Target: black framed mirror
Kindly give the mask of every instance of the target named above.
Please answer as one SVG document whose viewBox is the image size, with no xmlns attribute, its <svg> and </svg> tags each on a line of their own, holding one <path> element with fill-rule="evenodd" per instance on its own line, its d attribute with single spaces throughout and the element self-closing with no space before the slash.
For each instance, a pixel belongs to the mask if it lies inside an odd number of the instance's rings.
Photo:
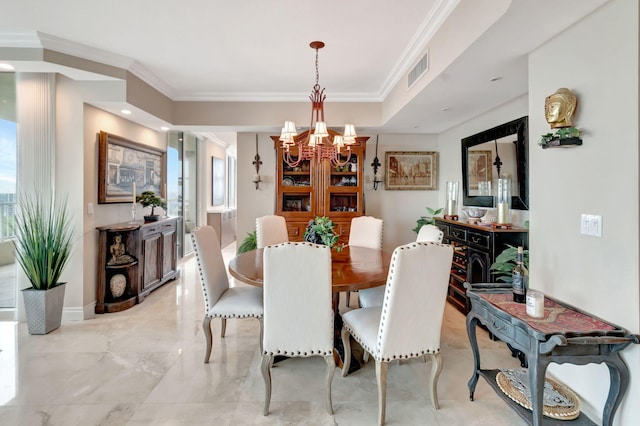
<svg viewBox="0 0 640 426">
<path fill-rule="evenodd" d="M 462 139 L 463 203 L 467 206 L 492 207 L 493 203 L 491 188 L 495 188 L 495 180 L 499 177 L 512 179 L 512 209 L 529 210 L 528 183 L 528 115 L 512 121 Z"/>
</svg>

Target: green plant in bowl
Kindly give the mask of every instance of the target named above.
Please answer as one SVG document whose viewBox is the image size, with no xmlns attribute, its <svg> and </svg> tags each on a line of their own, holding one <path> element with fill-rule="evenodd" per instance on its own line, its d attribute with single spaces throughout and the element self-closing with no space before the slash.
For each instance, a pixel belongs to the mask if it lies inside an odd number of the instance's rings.
<svg viewBox="0 0 640 426">
<path fill-rule="evenodd" d="M 249 232 L 241 244 L 237 247 L 237 254 L 239 254 L 254 250 L 257 248 L 257 235 L 255 230 L 250 233 Z"/>
<path fill-rule="evenodd" d="M 144 207 L 151 207 L 150 215 L 144 217 L 149 221 L 158 220 L 159 216 L 154 214 L 155 207 L 160 207 L 166 210 L 166 202 L 162 198 L 158 196 L 152 191 L 143 191 L 142 194 L 136 197 L 136 201 L 140 203 Z"/>
<path fill-rule="evenodd" d="M 304 238 L 305 241 L 328 246 L 330 248 L 336 248 L 334 249 L 339 252 L 343 249 L 343 244 L 337 244 L 339 237 L 334 231 L 334 226 L 332 221 L 328 217 L 324 216 L 322 217 L 317 217 L 313 220 L 310 220 L 308 225 L 305 231 Z"/>
</svg>

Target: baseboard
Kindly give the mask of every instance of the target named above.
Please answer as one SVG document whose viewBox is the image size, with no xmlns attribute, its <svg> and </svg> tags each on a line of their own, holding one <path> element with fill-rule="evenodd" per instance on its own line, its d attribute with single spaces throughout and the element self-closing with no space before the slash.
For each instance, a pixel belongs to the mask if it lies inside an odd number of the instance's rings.
<svg viewBox="0 0 640 426">
<path fill-rule="evenodd" d="M 17 317 L 16 310 L 13 308 L 2 308 L 4 309 L 0 309 L 0 321 L 16 321 L 16 315 Z"/>
<path fill-rule="evenodd" d="M 62 319 L 63 322 L 70 321 L 82 321 L 85 319 L 84 310 L 83 308 L 63 308 Z"/>
</svg>

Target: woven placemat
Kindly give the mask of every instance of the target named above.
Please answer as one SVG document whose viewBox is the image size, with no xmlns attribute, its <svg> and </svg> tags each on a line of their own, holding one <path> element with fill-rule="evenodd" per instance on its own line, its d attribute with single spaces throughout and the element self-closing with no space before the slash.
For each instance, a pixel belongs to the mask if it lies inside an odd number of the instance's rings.
<svg viewBox="0 0 640 426">
<path fill-rule="evenodd" d="M 570 388 L 554 379 L 546 378 L 544 386 L 543 409 L 543 415 L 558 420 L 572 420 L 578 417 L 580 414 L 579 400 L 577 396 Z M 496 376 L 496 380 L 499 387 L 510 399 L 527 409 L 532 410 L 531 396 L 528 370 L 524 369 L 501 369 Z"/>
</svg>

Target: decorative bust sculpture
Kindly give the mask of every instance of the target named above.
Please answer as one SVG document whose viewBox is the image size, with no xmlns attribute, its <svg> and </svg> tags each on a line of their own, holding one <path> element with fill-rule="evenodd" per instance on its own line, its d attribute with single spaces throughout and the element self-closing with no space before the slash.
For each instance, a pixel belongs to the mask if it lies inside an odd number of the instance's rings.
<svg viewBox="0 0 640 426">
<path fill-rule="evenodd" d="M 545 99 L 545 117 L 551 128 L 558 128 L 571 127 L 572 125 L 571 119 L 575 111 L 577 104 L 577 98 L 568 88 L 559 88 L 556 92 Z"/>
</svg>

